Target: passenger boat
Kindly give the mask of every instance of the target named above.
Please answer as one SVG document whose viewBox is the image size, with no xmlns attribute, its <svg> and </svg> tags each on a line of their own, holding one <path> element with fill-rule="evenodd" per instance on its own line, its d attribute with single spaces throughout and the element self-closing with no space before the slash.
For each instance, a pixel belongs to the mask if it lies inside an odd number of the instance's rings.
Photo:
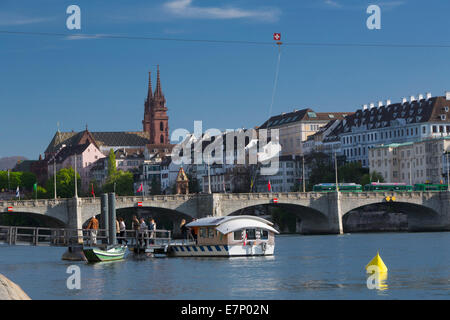
<svg viewBox="0 0 450 320">
<path fill-rule="evenodd" d="M 116 246 L 106 250 L 102 250 L 98 248 L 89 248 L 83 249 L 84 254 L 88 262 L 95 262 L 110 261 L 119 260 L 123 259 L 124 256 L 126 251 L 127 246 Z"/>
<path fill-rule="evenodd" d="M 273 223 L 256 216 L 240 215 L 242 216 L 210 217 L 202 218 L 194 221 L 186 225 L 190 230 L 194 230 L 197 239 L 186 240 L 180 243 L 172 243 L 169 248 L 169 255 L 177 257 L 199 257 L 212 256 L 216 257 L 221 256 L 227 257 L 234 256 L 254 256 L 273 255 L 275 246 L 275 234 L 280 233 L 272 227 Z"/>
</svg>

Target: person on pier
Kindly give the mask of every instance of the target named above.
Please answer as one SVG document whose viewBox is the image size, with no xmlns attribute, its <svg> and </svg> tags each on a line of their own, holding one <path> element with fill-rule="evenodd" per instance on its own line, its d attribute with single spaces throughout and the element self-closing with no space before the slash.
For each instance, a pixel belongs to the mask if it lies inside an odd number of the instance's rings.
<svg viewBox="0 0 450 320">
<path fill-rule="evenodd" d="M 97 234 L 99 227 L 99 221 L 95 218 L 97 217 L 93 216 L 90 221 L 87 227 L 90 231 L 90 245 L 96 245 L 97 243 Z"/>
</svg>

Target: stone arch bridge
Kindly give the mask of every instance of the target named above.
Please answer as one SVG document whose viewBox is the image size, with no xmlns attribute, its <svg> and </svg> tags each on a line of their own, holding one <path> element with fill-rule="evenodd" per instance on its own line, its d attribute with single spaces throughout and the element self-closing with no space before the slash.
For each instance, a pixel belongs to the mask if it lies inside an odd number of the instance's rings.
<svg viewBox="0 0 450 320">
<path fill-rule="evenodd" d="M 205 217 L 209 215 L 218 216 L 225 216 L 246 208 L 259 205 L 272 205 L 295 209 L 301 220 L 301 233 L 309 234 L 316 233 L 324 233 L 338 234 L 343 233 L 342 219 L 345 214 L 361 207 L 386 202 L 386 197 L 395 195 L 395 201 L 389 202 L 395 209 L 408 214 L 409 229 L 413 231 L 435 231 L 450 230 L 450 192 L 368 192 L 346 193 L 299 193 L 285 193 L 207 194 L 175 195 L 160 195 L 143 197 L 137 196 L 116 197 L 115 205 L 116 209 L 137 207 L 141 205 L 148 208 L 161 208 L 174 211 L 195 218 Z M 69 228 L 81 228 L 84 222 L 94 215 L 101 214 L 101 203 L 100 198 L 72 198 L 70 199 L 56 199 L 13 201 L 0 201 L 0 212 L 5 213 L 10 211 L 39 214 L 45 215 L 60 220 Z"/>
</svg>

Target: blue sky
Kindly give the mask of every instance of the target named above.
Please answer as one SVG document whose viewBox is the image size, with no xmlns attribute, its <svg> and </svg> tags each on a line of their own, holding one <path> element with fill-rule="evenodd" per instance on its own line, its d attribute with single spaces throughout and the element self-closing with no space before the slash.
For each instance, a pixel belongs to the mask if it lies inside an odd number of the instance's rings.
<svg viewBox="0 0 450 320">
<path fill-rule="evenodd" d="M 272 33 L 280 32 L 284 42 L 435 44 L 450 44 L 449 1 L 394 0 L 390 1 L 332 0 L 273 1 L 261 0 L 224 1 L 190 0 L 119 1 L 1 0 L 0 5 L 0 30 L 13 31 L 59 33 L 68 35 L 61 37 L 0 34 L 0 106 L 1 114 L 0 139 L 0 156 L 22 155 L 35 160 L 42 154 L 56 130 L 58 121 L 62 131 L 83 130 L 87 124 L 91 131 L 140 131 L 149 69 L 156 75 L 156 65 L 160 64 L 162 84 L 169 110 L 170 129 L 185 128 L 192 132 L 194 120 L 203 120 L 203 129 L 212 128 L 227 129 L 260 125 L 266 120 L 269 114 L 277 57 L 277 46 L 114 39 L 85 39 L 79 34 L 109 34 L 129 36 L 272 42 Z M 282 50 L 278 86 L 271 115 L 307 107 L 320 111 L 354 111 L 363 104 L 389 99 L 395 102 L 403 97 L 428 92 L 438 96 L 450 89 L 450 48 L 330 47 L 284 46 Z M 66 25 L 66 7 L 76 3 L 81 9 L 81 30 L 67 30 Z M 366 26 L 368 4 L 378 4 L 381 8 L 381 30 L 368 30 Z"/>
</svg>

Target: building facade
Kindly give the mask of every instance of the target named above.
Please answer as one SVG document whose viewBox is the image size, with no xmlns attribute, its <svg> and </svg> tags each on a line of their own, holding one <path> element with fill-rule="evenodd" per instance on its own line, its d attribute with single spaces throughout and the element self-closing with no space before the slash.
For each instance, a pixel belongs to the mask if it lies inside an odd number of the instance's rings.
<svg viewBox="0 0 450 320">
<path fill-rule="evenodd" d="M 400 182 L 413 185 L 419 183 L 448 183 L 448 158 L 445 153 L 450 151 L 450 136 L 425 140 L 414 142 L 410 142 L 399 144 L 392 144 L 375 147 L 369 150 L 369 157 L 370 171 L 375 171 L 381 173 L 386 182 Z"/>
</svg>

